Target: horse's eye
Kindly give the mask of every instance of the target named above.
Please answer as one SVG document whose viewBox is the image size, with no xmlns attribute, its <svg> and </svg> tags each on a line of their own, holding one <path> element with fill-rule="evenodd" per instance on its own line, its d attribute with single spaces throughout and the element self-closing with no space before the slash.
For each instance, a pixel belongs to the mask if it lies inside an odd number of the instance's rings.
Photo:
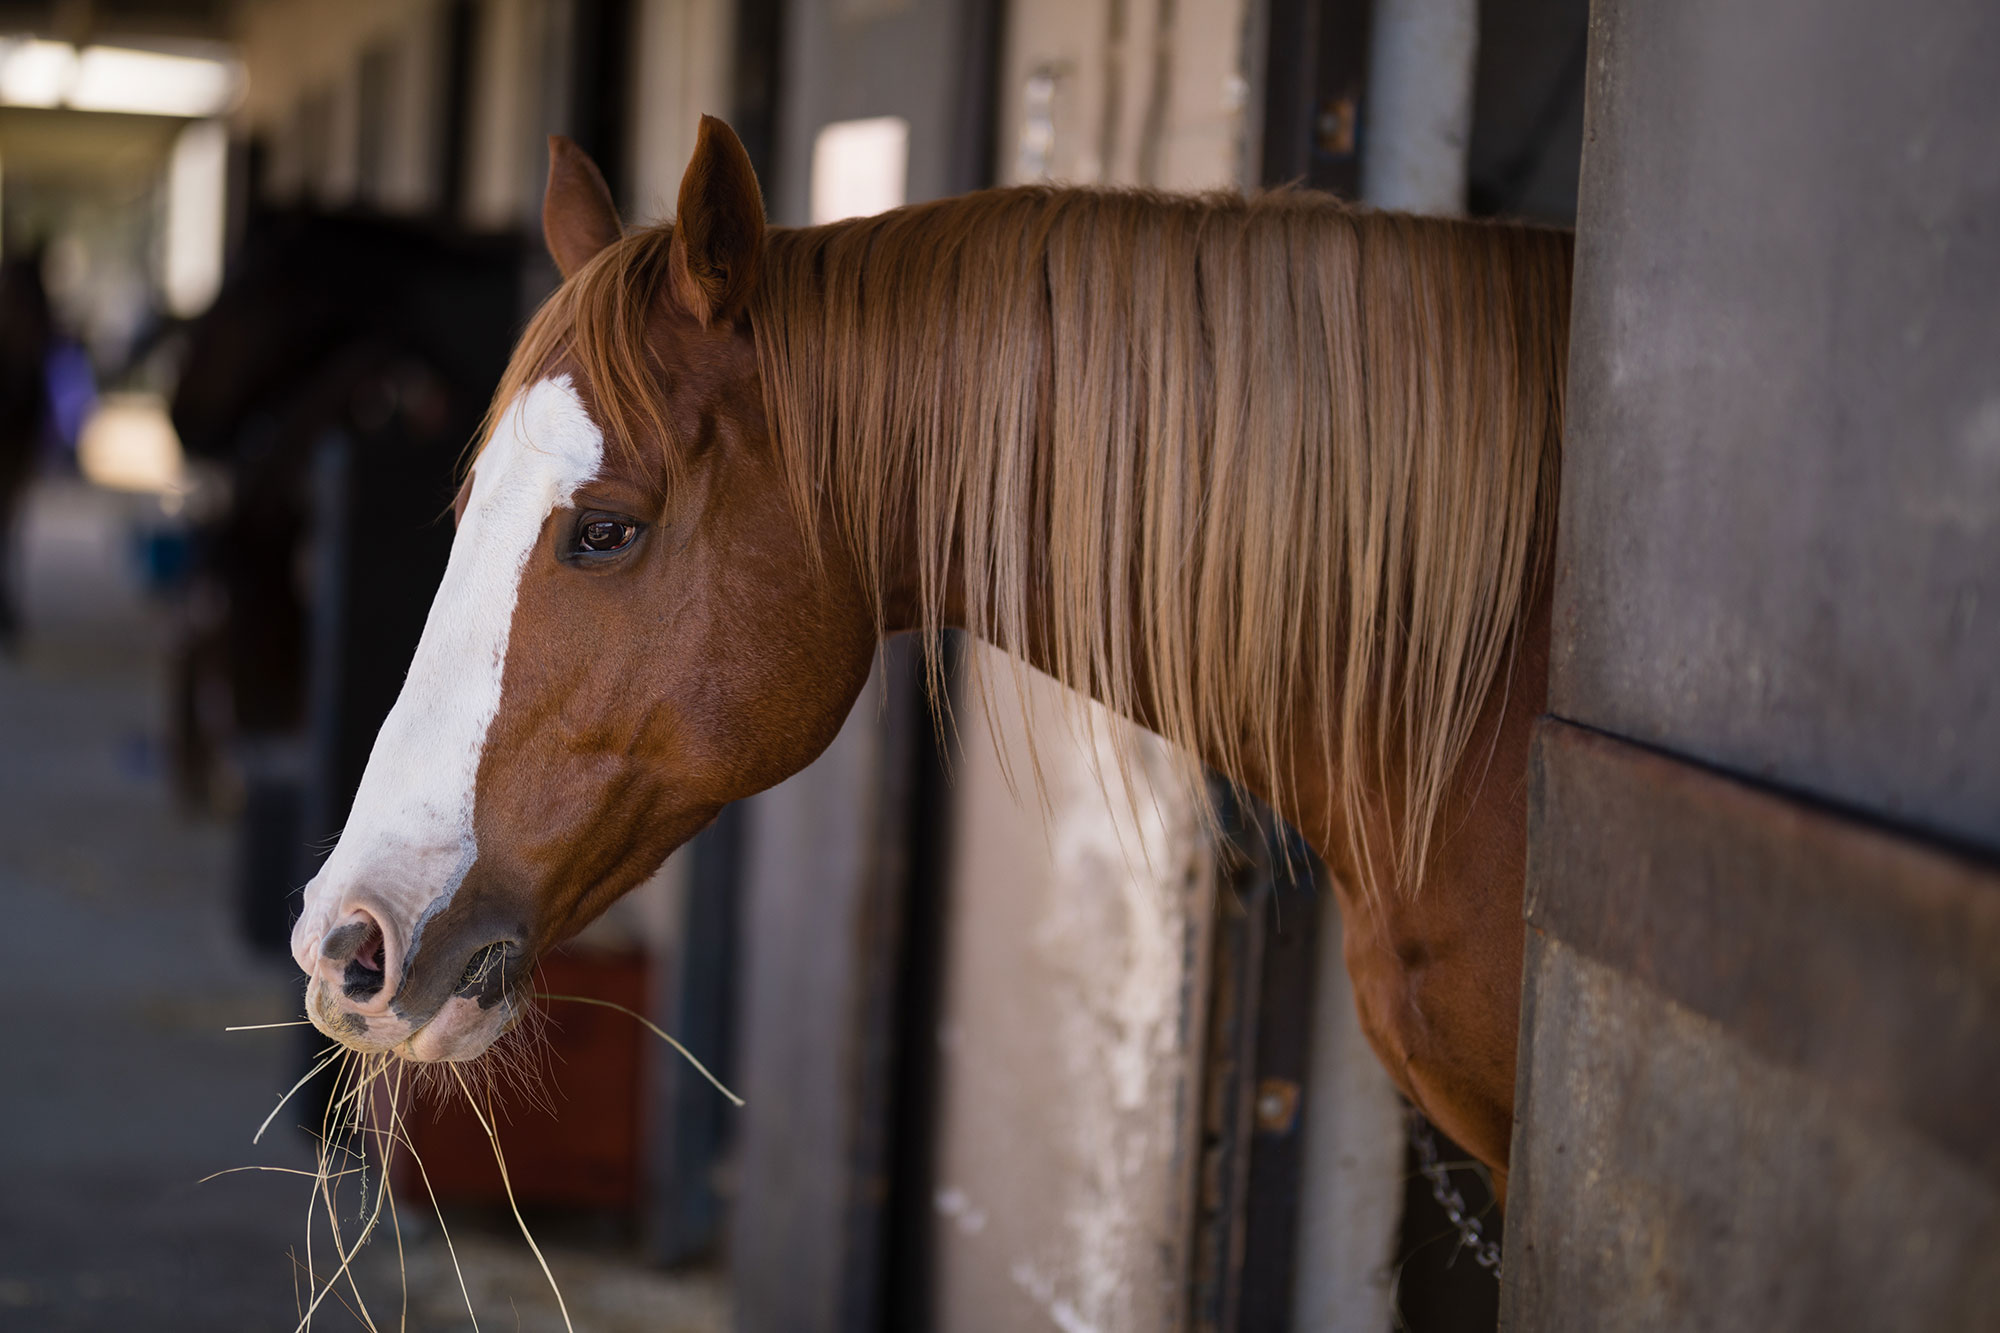
<svg viewBox="0 0 2000 1333">
<path fill-rule="evenodd" d="M 576 540 L 576 550 L 580 553 L 607 554 L 627 547 L 637 535 L 637 526 L 629 522 L 607 518 L 593 518 L 580 526 Z"/>
</svg>

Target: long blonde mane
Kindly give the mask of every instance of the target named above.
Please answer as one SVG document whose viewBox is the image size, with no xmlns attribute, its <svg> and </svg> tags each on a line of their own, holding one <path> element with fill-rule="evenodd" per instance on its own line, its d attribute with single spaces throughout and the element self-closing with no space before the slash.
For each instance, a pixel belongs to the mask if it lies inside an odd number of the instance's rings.
<svg viewBox="0 0 2000 1333">
<path fill-rule="evenodd" d="M 1235 776 L 1258 775 L 1279 804 L 1301 743 L 1316 747 L 1365 876 L 1370 811 L 1388 816 L 1396 881 L 1420 884 L 1451 776 L 1464 758 L 1480 708 L 1505 670 L 1546 563 L 1555 514 L 1571 240 L 1549 229 L 1384 215 L 1305 192 L 1203 197 L 1030 187 L 990 191 L 823 227 L 771 231 L 750 311 L 768 415 L 801 519 L 829 514 L 863 570 L 883 579 L 896 533 L 916 532 L 922 625 L 935 662 L 950 577 L 961 582 L 967 631 L 1019 657 L 1039 656 L 1059 678 Z M 662 439 L 659 378 L 643 353 L 643 308 L 657 290 L 671 230 L 660 226 L 613 245 L 544 308 L 515 363 L 566 349 L 580 360 L 614 436 L 644 425 Z"/>
</svg>

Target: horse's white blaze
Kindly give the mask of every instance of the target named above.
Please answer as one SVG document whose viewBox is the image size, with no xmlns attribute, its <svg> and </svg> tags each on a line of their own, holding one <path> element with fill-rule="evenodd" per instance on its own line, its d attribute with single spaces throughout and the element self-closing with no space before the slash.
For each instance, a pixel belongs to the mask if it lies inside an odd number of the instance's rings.
<svg viewBox="0 0 2000 1333">
<path fill-rule="evenodd" d="M 403 690 L 377 736 L 344 831 L 323 868 L 306 890 L 304 910 L 292 938 L 294 957 L 313 973 L 321 938 L 357 902 L 389 916 L 384 926 L 395 948 L 407 947 L 420 916 L 449 898 L 475 857 L 474 806 L 477 768 L 490 726 L 499 708 L 510 631 L 523 571 L 549 515 L 597 473 L 603 458 L 602 436 L 566 376 L 536 383 L 509 405 L 478 460 L 470 496 Z"/>
</svg>

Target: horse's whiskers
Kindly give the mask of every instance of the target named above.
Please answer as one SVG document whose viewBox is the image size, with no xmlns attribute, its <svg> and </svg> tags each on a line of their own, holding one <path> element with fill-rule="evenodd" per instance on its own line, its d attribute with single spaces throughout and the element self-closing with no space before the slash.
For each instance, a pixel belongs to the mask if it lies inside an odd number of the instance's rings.
<svg viewBox="0 0 2000 1333">
<path fill-rule="evenodd" d="M 291 1253 L 299 1319 L 293 1333 L 309 1333 L 314 1315 L 331 1297 L 371 1333 L 381 1333 L 354 1271 L 355 1260 L 387 1214 L 395 1240 L 401 1291 L 398 1330 L 408 1328 L 409 1294 L 407 1263 L 393 1181 L 394 1155 L 406 1151 L 429 1199 L 475 1333 L 479 1330 L 474 1303 L 437 1195 L 406 1125 L 407 1109 L 414 1100 L 428 1097 L 440 1112 L 451 1098 L 462 1098 L 489 1139 L 514 1219 L 548 1281 L 567 1328 L 573 1328 L 561 1288 L 519 1209 L 498 1135 L 501 1109 L 514 1102 L 557 1116 L 557 1108 L 548 1074 L 554 1051 L 549 1035 L 549 1002 L 586 1004 L 625 1013 L 677 1051 L 737 1106 L 744 1103 L 679 1042 L 645 1016 L 614 1001 L 529 988 L 504 1000 L 510 1010 L 500 1038 L 478 1057 L 466 1062 L 415 1062 L 394 1051 L 364 1052 L 336 1044 L 316 1052 L 308 1072 L 290 1087 L 260 1125 L 253 1141 L 259 1141 L 281 1111 L 306 1085 L 331 1072 L 333 1082 L 315 1139 L 315 1170 L 257 1165 L 227 1168 L 202 1179 L 253 1171 L 300 1175 L 310 1178 L 304 1257 Z M 328 1274 L 320 1273 L 313 1256 L 315 1217 L 323 1212 L 338 1262 Z M 359 1180 L 352 1232 L 342 1219 L 341 1191 L 347 1180 Z M 490 953 L 478 972 L 482 981 L 494 966 L 505 968 L 504 955 Z M 229 1030 L 252 1030 L 298 1023 L 243 1025 Z"/>
<path fill-rule="evenodd" d="M 576 1003 L 611 1009 L 633 1018 L 670 1046 L 693 1066 L 713 1086 L 738 1107 L 745 1106 L 744 1100 L 732 1091 L 680 1042 L 641 1014 L 615 1002 L 592 997 L 556 994 L 537 991 L 535 997 L 547 1000 Z"/>
</svg>

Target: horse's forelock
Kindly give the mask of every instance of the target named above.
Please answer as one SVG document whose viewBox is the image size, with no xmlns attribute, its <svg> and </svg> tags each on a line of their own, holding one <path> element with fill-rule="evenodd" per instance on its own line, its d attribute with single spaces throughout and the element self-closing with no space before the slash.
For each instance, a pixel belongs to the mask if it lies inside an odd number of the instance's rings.
<svg viewBox="0 0 2000 1333">
<path fill-rule="evenodd" d="M 467 465 L 473 466 L 506 408 L 532 385 L 561 371 L 572 374 L 605 436 L 607 454 L 669 486 L 686 456 L 672 429 L 657 354 L 649 340 L 649 323 L 663 285 L 672 235 L 671 223 L 633 230 L 605 248 L 545 300 L 526 327 L 472 446 Z"/>
</svg>

